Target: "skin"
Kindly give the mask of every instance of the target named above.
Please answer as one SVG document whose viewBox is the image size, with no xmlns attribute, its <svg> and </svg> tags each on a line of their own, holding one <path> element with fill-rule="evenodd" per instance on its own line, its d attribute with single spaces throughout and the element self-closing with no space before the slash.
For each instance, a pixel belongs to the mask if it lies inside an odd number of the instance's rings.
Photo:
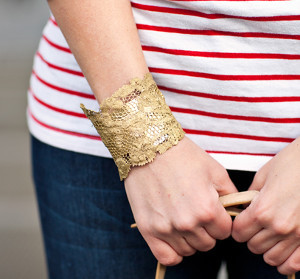
<svg viewBox="0 0 300 279">
<path fill-rule="evenodd" d="M 291 274 L 300 270 L 300 188 L 300 137 L 281 151 L 258 171 L 249 190 L 260 190 L 260 193 L 247 209 L 242 212 L 234 221 L 232 236 L 236 241 L 243 242 L 247 242 L 250 251 L 257 254 L 263 254 L 265 262 L 276 267 L 281 274 Z"/>
<path fill-rule="evenodd" d="M 232 221 L 219 201 L 219 195 L 229 194 L 237 191 L 230 179 L 225 169 L 203 150 L 185 136 L 183 140 L 163 154 L 156 157 L 154 161 L 141 167 L 134 167 L 125 181 L 126 192 L 138 227 L 140 231 L 156 258 L 164 265 L 174 265 L 179 263 L 183 256 L 188 256 L 194 254 L 196 250 L 207 251 L 214 247 L 217 239 L 227 238 L 231 234 Z"/>
<path fill-rule="evenodd" d="M 111 96 L 118 88 L 127 83 L 134 77 L 142 78 L 149 71 L 143 54 L 132 12 L 130 0 L 48 0 L 49 6 L 70 48 L 82 70 L 99 104 L 106 98 Z"/>
<path fill-rule="evenodd" d="M 228 176 L 226 170 L 202 149 L 185 136 L 178 144 L 163 154 L 156 157 L 153 162 L 141 167 L 134 167 L 125 181 L 125 188 L 138 227 L 156 258 L 164 265 L 174 265 L 180 262 L 183 256 L 192 255 L 197 250 L 206 251 L 214 247 L 216 239 L 224 239 L 230 235 L 232 228 L 232 221 L 218 201 L 219 195 L 229 194 L 237 191 Z M 143 55 L 129 0 L 48 0 L 48 4 L 58 23 L 99 104 L 134 77 L 142 77 L 149 71 Z M 237 241 L 248 241 L 250 249 L 256 252 L 264 253 L 267 262 L 278 266 L 280 272 L 289 273 L 299 269 L 300 258 L 298 249 L 299 237 L 299 196 L 296 190 L 299 185 L 299 139 L 280 153 L 258 172 L 251 188 L 261 190 L 261 194 L 251 206 L 234 221 L 233 235 Z M 288 258 L 282 256 L 280 251 L 289 246 Z M 275 240 L 263 248 L 268 237 Z M 282 243 L 277 249 L 275 242 Z M 294 162 L 289 165 L 285 162 Z"/>
</svg>

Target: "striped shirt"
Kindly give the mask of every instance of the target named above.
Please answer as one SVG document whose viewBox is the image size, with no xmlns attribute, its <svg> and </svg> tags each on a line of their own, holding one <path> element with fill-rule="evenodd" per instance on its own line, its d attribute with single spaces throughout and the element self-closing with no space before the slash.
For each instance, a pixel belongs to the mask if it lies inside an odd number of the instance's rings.
<svg viewBox="0 0 300 279">
<path fill-rule="evenodd" d="M 226 168 L 255 171 L 296 138 L 300 136 L 300 1 L 251 1 L 141 0 L 131 0 L 132 7 L 142 47 L 149 69 L 162 92 L 176 119 L 180 122 L 187 136 L 209 153 Z M 112 157 L 94 129 L 79 107 L 82 102 L 87 108 L 98 110 L 98 105 L 95 98 L 53 16 L 51 16 L 45 28 L 35 57 L 28 95 L 28 124 L 31 133 L 43 142 L 66 150 L 107 157 Z"/>
</svg>

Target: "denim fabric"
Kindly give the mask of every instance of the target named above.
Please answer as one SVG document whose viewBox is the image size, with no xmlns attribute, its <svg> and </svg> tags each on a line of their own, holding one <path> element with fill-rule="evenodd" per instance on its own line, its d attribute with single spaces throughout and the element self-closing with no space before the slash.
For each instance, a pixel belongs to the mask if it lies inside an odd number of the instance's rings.
<svg viewBox="0 0 300 279">
<path fill-rule="evenodd" d="M 39 209 L 48 268 L 49 279 L 154 279 L 156 266 L 156 261 L 137 229 L 131 229 L 130 226 L 134 221 L 124 188 L 124 183 L 120 182 L 117 169 L 112 159 L 77 153 L 56 148 L 43 143 L 32 137 L 32 169 Z M 230 279 L 276 279 L 287 277 L 279 275 L 274 267 L 270 267 L 265 264 L 261 256 L 251 254 L 248 250 L 246 244 L 239 244 L 230 239 L 218 242 L 214 249 L 206 253 L 197 252 L 194 256 L 185 258 L 182 263 L 174 267 L 168 267 L 165 279 L 193 278 L 215 279 L 221 262 L 226 260 L 228 268 Z M 253 173 L 246 172 L 230 171 L 233 182 L 242 190 L 246 190 L 253 178 Z"/>
</svg>

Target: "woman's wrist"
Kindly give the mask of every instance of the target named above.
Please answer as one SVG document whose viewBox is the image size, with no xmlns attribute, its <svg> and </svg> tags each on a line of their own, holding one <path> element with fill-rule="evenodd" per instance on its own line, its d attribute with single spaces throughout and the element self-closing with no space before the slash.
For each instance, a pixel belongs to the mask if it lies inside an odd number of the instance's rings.
<svg viewBox="0 0 300 279">
<path fill-rule="evenodd" d="M 81 107 L 86 115 L 92 122 L 101 137 L 103 142 L 109 150 L 119 170 L 120 178 L 122 180 L 126 178 L 132 166 L 141 166 L 153 161 L 159 151 L 161 155 L 167 150 L 178 143 L 184 136 L 184 132 L 181 126 L 175 118 L 166 103 L 164 97 L 158 88 L 150 73 L 147 73 L 143 79 L 136 78 L 132 79 L 128 85 L 124 85 L 109 98 L 105 99 L 100 106 L 100 112 L 96 112 L 86 109 L 83 104 Z"/>
</svg>

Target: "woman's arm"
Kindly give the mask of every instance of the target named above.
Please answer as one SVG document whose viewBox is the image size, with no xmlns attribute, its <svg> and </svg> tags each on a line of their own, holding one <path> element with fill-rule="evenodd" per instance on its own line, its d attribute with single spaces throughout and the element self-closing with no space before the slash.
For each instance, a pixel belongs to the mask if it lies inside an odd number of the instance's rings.
<svg viewBox="0 0 300 279">
<path fill-rule="evenodd" d="M 142 78 L 148 71 L 141 47 L 129 0 L 80 0 L 48 0 L 49 6 L 71 49 L 75 57 L 90 85 L 99 103 L 114 93 L 118 88 L 127 83 L 134 77 L 138 77 Z"/>
<path fill-rule="evenodd" d="M 169 265 L 179 263 L 183 256 L 191 255 L 197 250 L 205 251 L 210 249 L 215 245 L 216 239 L 224 239 L 230 235 L 232 224 L 231 219 L 219 201 L 219 194 L 226 194 L 237 191 L 224 168 L 188 138 L 184 137 L 178 144 L 162 154 L 157 154 L 154 161 L 143 166 L 133 168 L 125 180 L 125 186 L 128 198 L 138 227 L 153 253 L 162 264 Z M 99 103 L 111 95 L 115 91 L 134 77 L 143 77 L 148 71 L 143 55 L 130 5 L 130 0 L 49 0 L 50 7 L 73 53 L 84 73 Z"/>
</svg>

